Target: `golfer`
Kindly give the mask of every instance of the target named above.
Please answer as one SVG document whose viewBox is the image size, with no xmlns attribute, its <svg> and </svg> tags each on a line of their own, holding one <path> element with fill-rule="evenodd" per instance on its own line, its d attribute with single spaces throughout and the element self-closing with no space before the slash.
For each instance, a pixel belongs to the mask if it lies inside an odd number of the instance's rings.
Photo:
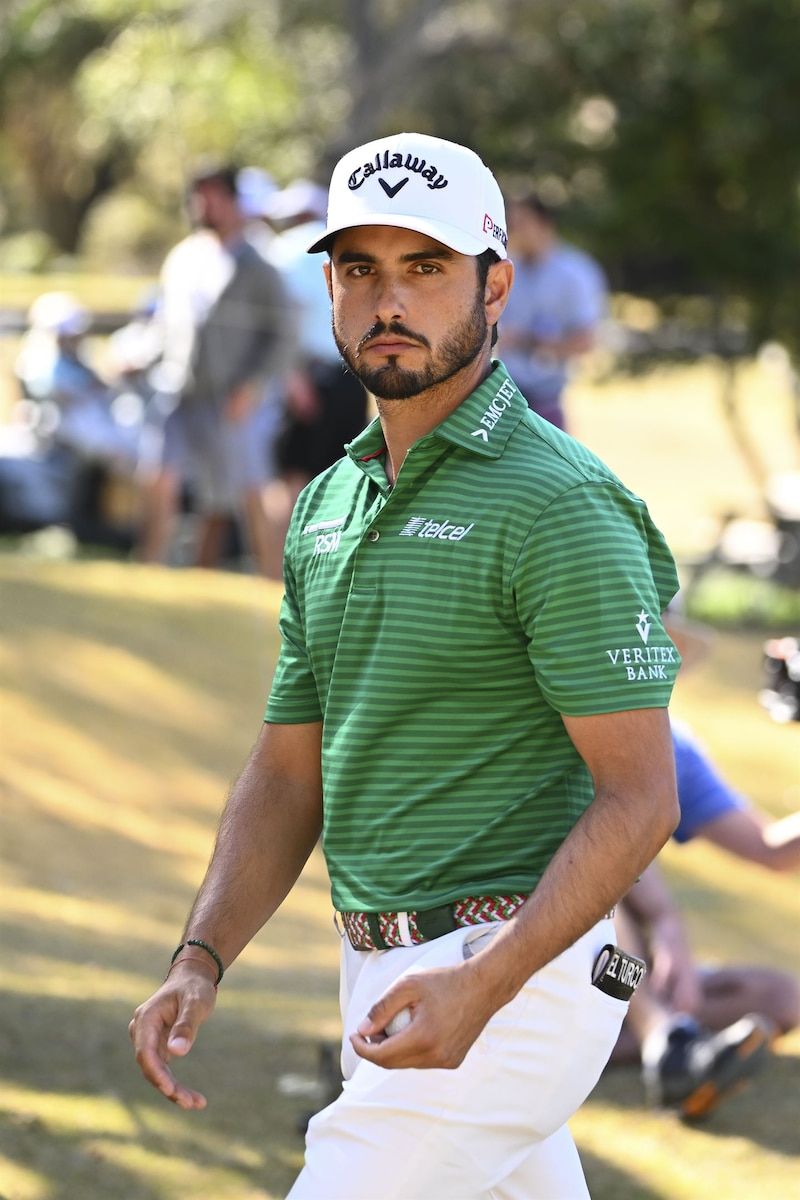
<svg viewBox="0 0 800 1200">
<path fill-rule="evenodd" d="M 211 862 L 164 984 L 136 1013 L 130 1028 L 142 1072 L 167 1098 L 186 1109 L 205 1107 L 205 1097 L 179 1083 L 169 1063 L 188 1052 L 213 1007 L 223 972 L 282 903 L 321 834 L 342 938 L 343 1094 L 309 1122 L 305 1165 L 290 1200 L 574 1200 L 587 1195 L 578 1155 L 564 1124 L 592 1089 L 615 1043 L 639 966 L 616 950 L 611 911 L 669 836 L 678 818 L 667 706 L 679 659 L 659 617 L 678 587 L 673 561 L 644 504 L 583 446 L 533 413 L 490 348 L 512 284 L 502 195 L 490 171 L 471 150 L 436 138 L 408 133 L 385 137 L 346 154 L 333 173 L 326 230 L 310 251 L 324 253 L 337 344 L 344 360 L 376 398 L 379 417 L 300 495 L 287 541 L 281 651 L 261 734 L 224 810 Z"/>
</svg>

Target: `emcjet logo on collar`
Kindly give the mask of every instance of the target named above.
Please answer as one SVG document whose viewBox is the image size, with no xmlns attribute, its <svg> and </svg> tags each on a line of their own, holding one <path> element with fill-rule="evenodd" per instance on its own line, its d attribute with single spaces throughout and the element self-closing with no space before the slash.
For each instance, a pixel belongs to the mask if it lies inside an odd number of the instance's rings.
<svg viewBox="0 0 800 1200">
<path fill-rule="evenodd" d="M 509 409 L 517 389 L 510 379 L 506 377 L 498 389 L 486 410 L 480 418 L 480 424 L 485 427 L 472 431 L 471 436 L 480 438 L 485 442 L 489 441 L 487 430 L 491 431 L 497 424 L 505 411 Z"/>
<path fill-rule="evenodd" d="M 419 158 L 413 155 L 385 150 L 382 154 L 379 150 L 373 159 L 354 170 L 347 181 L 350 190 L 358 190 L 369 177 L 380 172 L 399 169 L 418 174 L 427 181 L 428 188 L 434 190 L 444 189 L 448 185 L 448 181 L 433 164 L 428 164 L 424 158 Z M 401 181 L 391 184 L 381 177 L 378 181 L 389 198 L 393 198 L 409 181 L 410 175 L 406 175 Z"/>
</svg>

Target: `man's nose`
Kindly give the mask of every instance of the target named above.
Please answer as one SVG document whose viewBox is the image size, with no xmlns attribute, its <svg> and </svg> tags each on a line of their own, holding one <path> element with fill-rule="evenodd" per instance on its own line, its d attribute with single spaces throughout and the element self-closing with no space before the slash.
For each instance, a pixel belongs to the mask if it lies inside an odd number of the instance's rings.
<svg viewBox="0 0 800 1200">
<path fill-rule="evenodd" d="M 404 318 L 406 314 L 406 309 L 402 287 L 396 278 L 387 276 L 378 279 L 375 298 L 375 315 L 377 320 L 387 325 Z"/>
</svg>

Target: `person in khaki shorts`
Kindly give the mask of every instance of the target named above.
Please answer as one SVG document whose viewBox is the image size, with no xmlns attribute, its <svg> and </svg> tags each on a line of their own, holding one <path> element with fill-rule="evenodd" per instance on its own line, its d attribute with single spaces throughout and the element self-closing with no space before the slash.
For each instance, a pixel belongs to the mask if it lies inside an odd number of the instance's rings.
<svg viewBox="0 0 800 1200">
<path fill-rule="evenodd" d="M 347 153 L 332 173 L 326 229 L 309 250 L 325 253 L 336 340 L 344 361 L 377 399 L 378 417 L 298 499 L 286 545 L 281 651 L 261 734 L 226 805 L 214 854 L 165 982 L 135 1013 L 130 1029 L 141 1071 L 168 1099 L 186 1109 L 205 1107 L 205 1096 L 181 1084 L 169 1064 L 187 1053 L 216 1002 L 215 984 L 292 888 L 321 832 L 342 936 L 343 1093 L 308 1124 L 305 1164 L 291 1192 L 291 1200 L 577 1200 L 588 1193 L 566 1122 L 592 1089 L 613 1047 L 642 966 L 618 950 L 610 911 L 669 837 L 678 817 L 667 705 L 680 658 L 659 617 L 678 587 L 674 563 L 645 506 L 588 449 L 534 414 L 491 349 L 512 282 L 502 194 L 490 171 L 472 150 L 409 132 L 384 138 Z"/>
</svg>

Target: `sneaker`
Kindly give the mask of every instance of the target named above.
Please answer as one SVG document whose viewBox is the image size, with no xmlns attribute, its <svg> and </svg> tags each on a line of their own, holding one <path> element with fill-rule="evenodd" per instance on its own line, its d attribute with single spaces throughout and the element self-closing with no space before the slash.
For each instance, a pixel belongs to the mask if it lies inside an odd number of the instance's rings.
<svg viewBox="0 0 800 1200">
<path fill-rule="evenodd" d="M 666 1028 L 650 1034 L 642 1048 L 643 1076 L 649 1103 L 663 1107 L 677 1107 L 686 1120 L 696 1120 L 705 1117 L 726 1097 L 742 1089 L 765 1064 L 775 1031 L 771 1021 L 758 1014 L 749 1014 L 717 1033 L 712 1033 L 686 1015 L 678 1014 Z"/>
</svg>

